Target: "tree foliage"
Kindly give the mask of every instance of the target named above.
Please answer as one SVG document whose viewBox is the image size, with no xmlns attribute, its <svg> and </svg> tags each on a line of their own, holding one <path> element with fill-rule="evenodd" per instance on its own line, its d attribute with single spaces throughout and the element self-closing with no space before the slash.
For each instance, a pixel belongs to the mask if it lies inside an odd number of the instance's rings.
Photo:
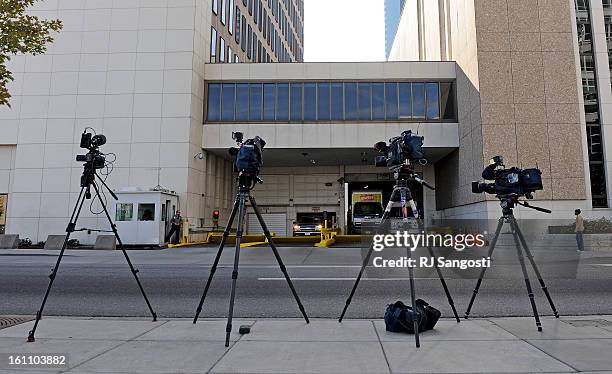
<svg viewBox="0 0 612 374">
<path fill-rule="evenodd" d="M 6 105 L 10 106 L 9 100 L 11 96 L 8 90 L 7 85 L 14 79 L 12 73 L 8 70 L 7 65 L 13 55 L 17 53 L 37 55 L 46 52 L 47 44 L 53 42 L 52 32 L 56 32 L 62 29 L 62 22 L 59 20 L 43 20 L 36 16 L 27 13 L 27 9 L 41 0 L 0 0 L 0 105 Z"/>
</svg>

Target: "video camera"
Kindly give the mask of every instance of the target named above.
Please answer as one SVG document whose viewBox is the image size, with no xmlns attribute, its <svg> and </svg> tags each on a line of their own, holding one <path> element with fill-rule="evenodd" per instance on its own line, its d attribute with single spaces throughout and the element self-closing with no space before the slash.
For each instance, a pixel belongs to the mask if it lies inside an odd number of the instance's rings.
<svg viewBox="0 0 612 374">
<path fill-rule="evenodd" d="M 472 181 L 472 193 L 480 193 L 484 192 L 497 195 L 499 197 L 510 195 L 524 196 L 528 199 L 533 199 L 533 192 L 543 189 L 541 171 L 536 168 L 522 169 L 515 167 L 505 169 L 502 156 L 495 156 L 490 161 L 488 166 L 483 170 L 482 175 L 483 179 L 488 180 L 493 180 L 493 183 L 481 183 L 477 181 Z"/>
<path fill-rule="evenodd" d="M 239 173 L 240 176 L 262 183 L 261 179 L 258 178 L 263 162 L 262 154 L 266 143 L 263 139 L 256 135 L 254 138 L 243 141 L 244 135 L 242 132 L 232 132 L 232 139 L 236 141 L 240 148 L 232 147 L 229 150 L 229 154 L 236 159 L 233 164 L 234 171 Z"/>
<path fill-rule="evenodd" d="M 80 142 L 80 148 L 87 149 L 90 151 L 84 155 L 76 155 L 76 162 L 85 162 L 85 167 L 89 167 L 95 169 L 101 169 L 105 167 L 106 161 L 104 154 L 99 151 L 99 147 L 105 144 L 107 140 L 105 136 L 101 134 L 94 134 L 87 132 L 87 128 L 82 134 Z"/>
<path fill-rule="evenodd" d="M 422 150 L 424 137 L 413 134 L 411 130 L 406 130 L 399 136 L 389 139 L 389 145 L 383 141 L 379 142 L 374 145 L 374 149 L 385 155 L 377 156 L 375 159 L 375 166 L 380 167 L 386 166 L 390 168 L 404 164 L 406 160 L 413 162 L 417 162 L 422 164 L 426 163 Z"/>
</svg>

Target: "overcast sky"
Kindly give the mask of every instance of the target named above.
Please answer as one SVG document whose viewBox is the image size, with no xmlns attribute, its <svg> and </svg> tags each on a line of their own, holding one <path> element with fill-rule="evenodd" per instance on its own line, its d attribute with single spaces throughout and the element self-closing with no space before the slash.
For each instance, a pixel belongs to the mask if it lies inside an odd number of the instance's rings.
<svg viewBox="0 0 612 374">
<path fill-rule="evenodd" d="M 304 0 L 305 6 L 305 61 L 385 61 L 384 24 L 384 0 Z"/>
</svg>

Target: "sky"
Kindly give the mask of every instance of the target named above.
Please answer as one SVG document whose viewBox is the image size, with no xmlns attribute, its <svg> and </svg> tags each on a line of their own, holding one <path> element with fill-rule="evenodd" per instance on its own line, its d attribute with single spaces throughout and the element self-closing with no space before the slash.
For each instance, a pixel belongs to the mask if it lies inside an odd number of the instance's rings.
<svg viewBox="0 0 612 374">
<path fill-rule="evenodd" d="M 305 51 L 304 59 L 308 62 L 335 61 L 385 61 L 384 24 L 384 0 L 304 0 L 305 6 Z"/>
</svg>

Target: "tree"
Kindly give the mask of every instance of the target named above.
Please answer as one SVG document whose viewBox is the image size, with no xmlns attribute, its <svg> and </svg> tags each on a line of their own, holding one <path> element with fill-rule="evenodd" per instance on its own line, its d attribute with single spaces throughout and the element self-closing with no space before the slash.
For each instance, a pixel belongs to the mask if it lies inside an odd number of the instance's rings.
<svg viewBox="0 0 612 374">
<path fill-rule="evenodd" d="M 59 20 L 41 20 L 39 17 L 27 14 L 27 8 L 42 0 L 0 0 L 0 105 L 6 105 L 10 107 L 9 100 L 11 96 L 8 90 L 7 85 L 14 80 L 12 73 L 7 69 L 7 64 L 10 60 L 12 55 L 19 53 L 36 55 L 46 52 L 47 44 L 53 42 L 52 32 L 58 32 L 62 27 L 62 22 Z"/>
</svg>

